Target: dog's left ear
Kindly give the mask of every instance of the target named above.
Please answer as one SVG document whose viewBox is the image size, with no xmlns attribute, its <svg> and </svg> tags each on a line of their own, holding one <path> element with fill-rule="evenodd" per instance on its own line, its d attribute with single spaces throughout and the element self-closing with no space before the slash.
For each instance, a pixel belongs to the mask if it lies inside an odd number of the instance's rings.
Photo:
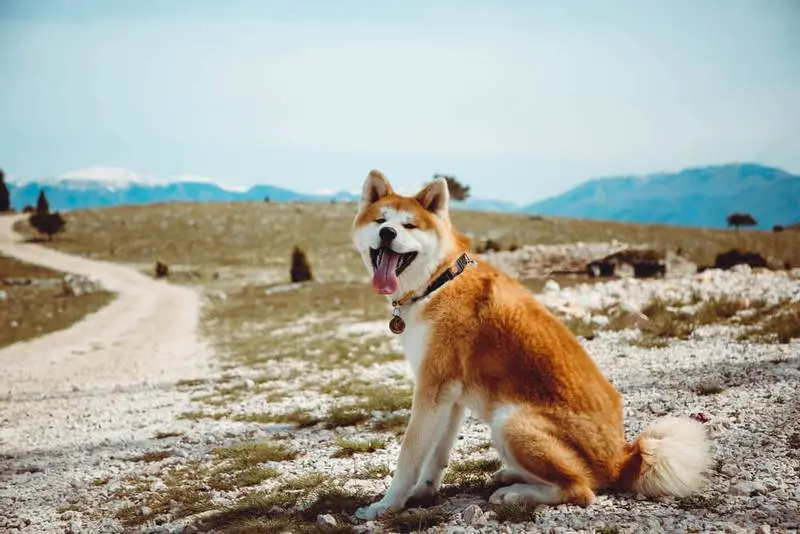
<svg viewBox="0 0 800 534">
<path fill-rule="evenodd" d="M 447 183 L 444 178 L 436 178 L 423 188 L 415 197 L 420 204 L 428 211 L 443 219 L 449 218 L 449 191 Z"/>
</svg>

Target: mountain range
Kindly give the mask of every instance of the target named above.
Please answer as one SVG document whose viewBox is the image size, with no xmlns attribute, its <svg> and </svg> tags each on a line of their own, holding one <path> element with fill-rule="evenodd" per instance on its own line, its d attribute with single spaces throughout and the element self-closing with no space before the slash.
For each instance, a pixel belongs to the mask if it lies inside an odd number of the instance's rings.
<svg viewBox="0 0 800 534">
<path fill-rule="evenodd" d="M 757 228 L 769 228 L 775 224 L 786 225 L 800 220 L 800 177 L 777 168 L 756 164 L 746 163 L 689 168 L 676 173 L 660 173 L 641 176 L 621 176 L 592 179 L 562 194 L 525 206 L 498 200 L 472 198 L 454 204 L 454 208 L 482 211 L 522 212 L 554 216 L 706 227 L 725 227 L 727 215 L 737 211 L 749 213 L 758 221 Z M 7 180 L 13 206 L 19 209 L 26 205 L 35 205 L 40 189 L 44 189 L 52 210 L 73 210 L 121 205 L 184 201 L 254 201 L 305 202 L 356 201 L 358 193 L 345 191 L 328 191 L 309 194 L 265 184 L 244 188 L 229 187 L 210 178 L 193 175 L 177 175 L 164 179 L 123 169 L 94 167 L 43 180 L 24 181 L 13 179 Z"/>
</svg>

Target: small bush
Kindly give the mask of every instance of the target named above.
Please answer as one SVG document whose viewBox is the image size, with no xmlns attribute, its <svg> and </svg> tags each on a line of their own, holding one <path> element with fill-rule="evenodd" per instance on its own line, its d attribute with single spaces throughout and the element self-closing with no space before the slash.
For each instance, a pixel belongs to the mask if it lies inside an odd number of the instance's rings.
<svg viewBox="0 0 800 534">
<path fill-rule="evenodd" d="M 52 240 L 52 236 L 62 231 L 67 221 L 57 212 L 52 213 L 48 212 L 36 211 L 29 217 L 29 224 L 40 233 L 48 235 L 48 240 Z"/>
<path fill-rule="evenodd" d="M 157 261 L 154 269 L 156 278 L 166 278 L 169 274 L 169 266 L 161 261 Z"/>
<path fill-rule="evenodd" d="M 312 271 L 305 252 L 295 245 L 292 255 L 290 275 L 292 283 L 312 281 L 313 277 Z"/>
<path fill-rule="evenodd" d="M 757 253 L 732 249 L 725 252 L 718 254 L 715 259 L 714 268 L 726 270 L 730 269 L 736 265 L 742 264 L 746 264 L 753 268 L 764 268 L 768 267 L 767 261 L 764 257 Z"/>
</svg>

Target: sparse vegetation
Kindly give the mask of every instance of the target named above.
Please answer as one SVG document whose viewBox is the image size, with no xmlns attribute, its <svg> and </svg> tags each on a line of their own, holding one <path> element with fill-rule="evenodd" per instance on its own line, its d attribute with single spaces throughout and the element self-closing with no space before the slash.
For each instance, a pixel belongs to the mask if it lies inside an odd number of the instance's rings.
<svg viewBox="0 0 800 534">
<path fill-rule="evenodd" d="M 297 452 L 290 449 L 280 443 L 268 441 L 263 441 L 259 442 L 245 442 L 232 445 L 227 447 L 219 448 L 214 451 L 215 455 L 222 459 L 230 460 L 235 464 L 246 467 L 248 467 L 266 462 L 279 462 L 292 460 L 298 456 Z"/>
<path fill-rule="evenodd" d="M 384 522 L 386 526 L 392 532 L 408 533 L 413 532 L 423 532 L 430 528 L 440 525 L 449 519 L 450 514 L 441 508 L 436 507 L 434 508 L 412 508 L 402 512 L 390 515 Z"/>
<path fill-rule="evenodd" d="M 291 267 L 290 274 L 292 283 L 305 282 L 313 280 L 313 277 L 310 265 L 304 251 L 298 247 L 295 247 L 292 252 Z"/>
<path fill-rule="evenodd" d="M 536 516 L 535 508 L 532 504 L 522 503 L 518 504 L 514 503 L 506 503 L 498 505 L 494 505 L 490 508 L 495 512 L 495 519 L 501 523 L 514 523 L 535 522 Z"/>
<path fill-rule="evenodd" d="M 63 273 L 32 265 L 0 255 L 0 287 L 5 298 L 0 298 L 0 348 L 66 328 L 111 302 L 115 295 L 106 291 L 96 291 L 78 296 L 62 296 Z M 19 284 L 7 282 L 14 279 L 24 281 Z"/>
<path fill-rule="evenodd" d="M 381 464 L 368 464 L 362 468 L 362 470 L 356 473 L 355 477 L 361 479 L 382 479 L 391 475 L 392 472 L 389 466 Z"/>
<path fill-rule="evenodd" d="M 468 485 L 485 482 L 491 474 L 498 470 L 502 465 L 499 459 L 472 459 L 458 462 L 453 462 L 448 468 L 443 481 L 445 484 Z"/>
<path fill-rule="evenodd" d="M 154 270 L 154 274 L 156 278 L 166 278 L 169 274 L 169 266 L 161 261 L 157 261 Z"/>
<path fill-rule="evenodd" d="M 160 461 L 172 456 L 172 453 L 168 451 L 155 451 L 151 452 L 148 452 L 141 455 L 130 458 L 129 461 L 136 462 L 147 462 L 147 463 Z"/>
<path fill-rule="evenodd" d="M 790 342 L 794 339 L 800 339 L 800 303 L 794 303 L 779 306 L 757 326 L 748 329 L 738 338 L 741 340 L 748 340 L 766 343 L 778 343 L 785 344 Z"/>
<path fill-rule="evenodd" d="M 386 441 L 379 438 L 371 438 L 367 440 L 359 440 L 349 439 L 337 436 L 336 443 L 337 450 L 333 453 L 333 458 L 340 458 L 351 457 L 356 454 L 371 453 L 386 448 Z"/>
</svg>

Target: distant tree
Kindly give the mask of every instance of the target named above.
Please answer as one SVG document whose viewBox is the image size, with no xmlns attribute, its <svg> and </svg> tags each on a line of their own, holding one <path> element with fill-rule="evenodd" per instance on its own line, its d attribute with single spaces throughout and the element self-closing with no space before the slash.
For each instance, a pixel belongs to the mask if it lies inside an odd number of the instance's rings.
<svg viewBox="0 0 800 534">
<path fill-rule="evenodd" d="M 10 194 L 5 182 L 5 177 L 4 172 L 0 169 L 0 213 L 8 211 L 11 209 L 10 198 Z"/>
<path fill-rule="evenodd" d="M 29 224 L 33 227 L 40 233 L 46 234 L 48 236 L 48 240 L 52 240 L 52 236 L 62 231 L 66 223 L 62 216 L 57 212 L 52 213 L 37 211 L 30 216 L 29 220 Z"/>
<path fill-rule="evenodd" d="M 291 269 L 290 274 L 292 283 L 311 281 L 313 277 L 310 265 L 304 251 L 298 247 L 296 245 L 293 250 L 291 264 Z"/>
<path fill-rule="evenodd" d="M 778 233 L 782 232 L 784 231 L 784 227 L 781 225 L 774 225 L 772 229 L 773 232 Z"/>
<path fill-rule="evenodd" d="M 751 227 L 757 225 L 757 221 L 748 213 L 741 213 L 737 212 L 727 216 L 726 220 L 729 227 L 735 227 L 738 233 L 740 227 L 744 226 L 747 227 Z"/>
<path fill-rule="evenodd" d="M 435 179 L 440 178 L 444 178 L 447 182 L 450 195 L 453 200 L 460 201 L 466 200 L 470 195 L 470 187 L 461 183 L 453 176 L 445 175 L 436 173 L 433 177 Z"/>
<path fill-rule="evenodd" d="M 46 197 L 43 189 L 41 189 L 37 200 L 37 204 L 36 209 L 37 213 L 49 213 L 50 209 L 49 208 L 49 203 Z"/>
<path fill-rule="evenodd" d="M 271 199 L 269 195 L 266 195 L 264 198 L 264 202 L 267 203 L 271 202 Z"/>
</svg>

